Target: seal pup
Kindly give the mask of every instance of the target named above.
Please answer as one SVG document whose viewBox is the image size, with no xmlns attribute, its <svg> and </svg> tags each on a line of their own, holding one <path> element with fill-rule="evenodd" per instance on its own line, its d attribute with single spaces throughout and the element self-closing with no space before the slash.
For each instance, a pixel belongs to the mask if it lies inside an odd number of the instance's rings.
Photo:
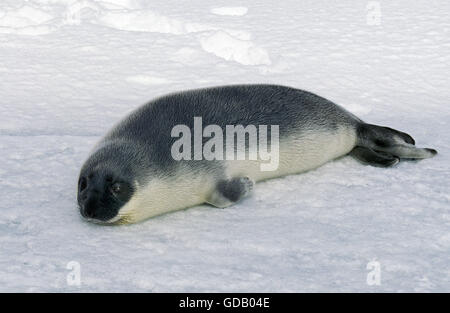
<svg viewBox="0 0 450 313">
<path fill-rule="evenodd" d="M 140 107 L 120 122 L 102 138 L 82 167 L 79 177 L 77 199 L 81 215 L 90 221 L 109 224 L 120 224 L 137 222 L 154 216 L 208 202 L 217 207 L 226 207 L 239 201 L 251 192 L 254 182 L 290 174 L 300 173 L 317 167 L 333 159 L 349 154 L 362 162 L 375 166 L 388 167 L 396 164 L 402 159 L 422 159 L 434 156 L 437 152 L 433 149 L 416 147 L 414 139 L 409 135 L 391 128 L 368 124 L 336 104 L 313 93 L 289 87 L 274 85 L 233 85 L 178 92 L 160 97 Z M 278 129 L 279 163 L 274 171 L 261 171 L 262 159 L 250 160 L 175 160 L 171 152 L 177 138 L 173 137 L 173 128 L 178 125 L 184 125 L 191 130 L 195 129 L 194 120 L 200 116 L 204 125 L 214 125 L 224 129 L 229 125 L 276 125 Z M 268 142 L 274 143 L 272 136 L 274 131 L 268 130 Z M 249 151 L 248 142 L 239 149 Z"/>
</svg>

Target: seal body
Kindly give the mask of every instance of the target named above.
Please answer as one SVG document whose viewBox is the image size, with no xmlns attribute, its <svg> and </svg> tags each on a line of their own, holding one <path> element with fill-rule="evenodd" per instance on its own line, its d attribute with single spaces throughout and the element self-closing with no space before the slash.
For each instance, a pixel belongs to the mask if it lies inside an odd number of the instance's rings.
<svg viewBox="0 0 450 313">
<path fill-rule="evenodd" d="M 387 167 L 398 163 L 400 158 L 416 159 L 430 157 L 437 153 L 434 149 L 417 149 L 411 136 L 390 128 L 367 124 L 334 103 L 309 92 L 293 88 L 274 85 L 236 85 L 184 91 L 160 97 L 140 107 L 115 126 L 96 146 L 81 170 L 79 179 L 78 202 L 82 216 L 90 220 L 105 223 L 131 223 L 168 212 L 185 208 L 207 202 L 218 207 L 226 207 L 240 200 L 251 192 L 254 182 L 290 174 L 295 174 L 315 168 L 333 159 L 350 153 L 358 159 L 372 165 Z M 202 118 L 203 125 L 215 125 L 224 130 L 229 125 L 276 125 L 278 129 L 278 165 L 275 170 L 261 171 L 261 164 L 266 162 L 260 158 L 238 160 L 174 159 L 172 150 L 177 138 L 173 137 L 173 129 L 178 125 L 184 125 L 192 131 L 195 127 L 195 120 L 198 116 Z M 249 155 L 250 145 L 246 142 L 236 149 L 246 150 Z M 267 132 L 269 143 L 274 144 L 273 130 Z M 206 142 L 208 138 L 203 138 L 202 143 Z"/>
</svg>

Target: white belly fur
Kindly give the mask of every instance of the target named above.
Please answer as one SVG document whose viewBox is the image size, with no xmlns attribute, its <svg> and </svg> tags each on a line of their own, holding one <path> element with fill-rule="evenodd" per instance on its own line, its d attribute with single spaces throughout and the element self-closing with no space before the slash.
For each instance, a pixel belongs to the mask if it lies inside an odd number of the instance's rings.
<svg viewBox="0 0 450 313">
<path fill-rule="evenodd" d="M 115 219 L 122 223 L 132 223 L 146 219 L 155 216 L 204 203 L 206 199 L 206 195 L 214 185 L 214 181 L 213 177 L 203 177 L 199 175 L 194 176 L 186 170 L 186 174 L 172 179 L 164 178 L 154 178 L 145 186 L 137 186 L 135 194 L 133 196 L 119 212 Z"/>
<path fill-rule="evenodd" d="M 281 140 L 279 150 L 279 165 L 277 171 L 260 171 L 260 161 L 226 161 L 226 173 L 227 177 L 247 176 L 256 181 L 304 172 L 315 168 L 329 161 L 346 154 L 352 150 L 356 143 L 356 132 L 352 129 L 341 127 L 335 133 L 311 131 L 301 136 L 292 136 Z M 114 220 L 120 223 L 135 222 L 154 216 L 204 203 L 215 186 L 215 177 L 206 177 L 202 175 L 193 175 L 189 171 L 180 169 L 178 177 L 170 179 L 166 178 L 154 178 L 145 186 L 136 186 L 136 193 L 121 210 Z"/>
<path fill-rule="evenodd" d="M 356 143 L 356 132 L 352 129 L 341 127 L 333 135 L 329 132 L 321 132 L 311 131 L 300 136 L 291 136 L 280 141 L 279 154 L 279 165 L 277 171 L 260 171 L 260 161 L 228 161 L 227 171 L 228 177 L 247 176 L 255 181 L 259 181 L 282 176 L 304 172 L 318 167 L 329 161 L 348 153 L 353 149 Z"/>
</svg>

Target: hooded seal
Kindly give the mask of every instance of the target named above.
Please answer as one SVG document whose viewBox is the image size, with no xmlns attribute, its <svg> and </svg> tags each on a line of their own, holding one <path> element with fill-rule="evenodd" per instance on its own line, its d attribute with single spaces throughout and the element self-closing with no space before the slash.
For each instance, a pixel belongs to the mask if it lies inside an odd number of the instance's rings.
<svg viewBox="0 0 450 313">
<path fill-rule="evenodd" d="M 84 164 L 79 175 L 77 199 L 81 215 L 88 220 L 100 223 L 113 224 L 133 223 L 168 212 L 186 208 L 206 202 L 218 207 L 227 207 L 246 197 L 252 190 L 255 182 L 285 175 L 300 173 L 317 167 L 343 155 L 350 154 L 362 162 L 375 166 L 388 167 L 396 164 L 402 159 L 422 159 L 434 156 L 437 150 L 416 147 L 413 138 L 408 134 L 389 128 L 366 123 L 336 104 L 310 92 L 278 85 L 234 85 L 199 89 L 174 93 L 160 97 L 140 107 L 120 122 L 102 138 Z M 180 144 L 181 134 L 185 131 L 194 131 L 194 138 L 184 136 L 184 143 L 200 143 L 204 149 L 213 137 L 215 144 L 209 143 L 209 151 L 214 157 L 198 154 L 199 150 Z M 231 135 L 234 146 L 228 146 L 229 141 L 220 140 L 219 131 L 234 126 L 235 133 Z M 276 163 L 268 165 L 267 152 L 259 148 L 269 146 Z M 245 157 L 234 159 L 217 157 L 223 153 L 228 156 L 244 152 Z M 257 144 L 252 147 L 249 137 L 254 134 L 255 128 L 259 135 Z M 207 127 L 200 129 L 201 134 L 195 134 L 199 118 Z M 240 138 L 237 129 L 244 132 L 244 138 Z"/>
</svg>

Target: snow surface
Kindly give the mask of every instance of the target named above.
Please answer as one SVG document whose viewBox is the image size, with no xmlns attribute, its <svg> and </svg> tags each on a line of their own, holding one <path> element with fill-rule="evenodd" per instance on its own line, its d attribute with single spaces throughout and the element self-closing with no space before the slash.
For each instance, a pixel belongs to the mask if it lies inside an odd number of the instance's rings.
<svg viewBox="0 0 450 313">
<path fill-rule="evenodd" d="M 283 1 L 192 0 L 188 1 L 90 0 L 1 0 L 0 9 L 0 291 L 27 291 L 76 292 L 81 291 L 226 292 L 375 291 L 450 291 L 450 168 L 449 163 L 450 143 L 450 1 L 408 0 L 370 2 L 358 1 L 287 0 Z M 81 220 L 76 205 L 76 186 L 79 169 L 93 145 L 113 124 L 133 109 L 156 96 L 173 91 L 221 84 L 258 82 L 283 84 L 312 91 L 339 103 L 365 120 L 406 131 L 414 136 L 418 145 L 436 148 L 440 153 L 437 157 L 419 162 L 403 162 L 394 168 L 382 169 L 362 165 L 347 156 L 310 172 L 258 184 L 253 197 L 227 209 L 216 209 L 205 205 L 155 218 L 136 225 L 111 227 L 87 223 Z M 375 260 L 381 265 L 381 285 L 368 285 L 366 265 Z M 66 278 L 71 271 L 65 267 L 73 260 L 81 265 L 81 286 L 67 285 Z M 382 15 L 371 16 L 378 5 Z"/>
<path fill-rule="evenodd" d="M 246 7 L 217 7 L 219 8 L 215 8 L 211 9 L 211 13 L 219 15 L 239 16 L 243 16 L 244 15 L 248 12 L 248 8 Z"/>
</svg>

